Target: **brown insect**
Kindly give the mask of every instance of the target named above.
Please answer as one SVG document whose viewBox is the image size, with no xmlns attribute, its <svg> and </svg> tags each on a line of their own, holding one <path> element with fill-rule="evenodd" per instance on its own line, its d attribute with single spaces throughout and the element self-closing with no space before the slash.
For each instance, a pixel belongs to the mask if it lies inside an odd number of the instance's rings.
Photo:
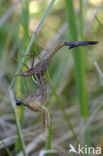
<svg viewBox="0 0 103 156">
<path fill-rule="evenodd" d="M 44 57 L 40 62 L 35 65 L 35 67 L 33 66 L 34 64 L 34 59 L 33 59 L 31 68 L 30 68 L 26 65 L 25 65 L 27 69 L 26 71 L 21 71 L 23 72 L 19 75 L 14 75 L 17 76 L 25 76 L 23 77 L 31 76 L 35 76 L 37 81 L 37 83 L 40 89 L 39 91 L 36 91 L 31 95 L 27 98 L 22 99 L 18 98 L 16 99 L 16 103 L 19 107 L 19 105 L 23 105 L 29 107 L 32 111 L 37 112 L 41 112 L 43 117 L 43 124 L 44 128 L 48 127 L 50 122 L 49 114 L 48 110 L 45 106 L 41 106 L 46 102 L 47 94 L 47 92 L 42 79 L 44 75 L 47 70 L 49 65 L 50 65 L 52 57 L 59 49 L 65 46 L 69 46 L 69 50 L 70 49 L 81 46 L 84 46 L 91 45 L 99 43 L 95 41 L 88 41 L 86 42 L 63 42 L 59 43 L 56 47 L 49 52 L 49 55 Z"/>
<path fill-rule="evenodd" d="M 77 47 L 91 45 L 97 44 L 99 42 L 93 41 L 89 41 L 81 42 L 83 41 L 79 42 L 78 41 L 74 42 L 61 42 L 57 45 L 56 46 L 55 48 L 50 51 L 48 56 L 43 59 L 33 67 L 34 61 L 35 60 L 33 60 L 31 68 L 30 68 L 26 65 L 25 65 L 27 69 L 26 71 L 21 71 L 23 72 L 19 75 L 14 75 L 17 76 L 25 76 L 23 77 L 32 76 L 36 76 L 37 79 L 40 79 L 40 77 L 44 76 L 44 75 L 47 70 L 49 65 L 50 65 L 52 57 L 59 49 L 65 46 L 69 46 L 69 50 L 70 49 Z"/>
<path fill-rule="evenodd" d="M 48 109 L 44 106 L 42 105 L 46 102 L 47 96 L 47 91 L 45 85 L 43 85 L 42 91 L 42 95 L 40 90 L 35 91 L 33 94 L 26 98 L 21 99 L 19 98 L 16 99 L 16 105 L 19 106 L 21 105 L 26 106 L 31 109 L 31 110 L 35 112 L 39 112 L 42 113 L 43 125 L 43 127 L 44 129 L 48 127 L 50 123 L 50 119 Z"/>
</svg>

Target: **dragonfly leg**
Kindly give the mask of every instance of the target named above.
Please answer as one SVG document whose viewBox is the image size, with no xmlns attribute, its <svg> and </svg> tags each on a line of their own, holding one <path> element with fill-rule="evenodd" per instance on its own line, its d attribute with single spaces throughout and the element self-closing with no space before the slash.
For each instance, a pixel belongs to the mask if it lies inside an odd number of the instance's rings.
<svg viewBox="0 0 103 156">
<path fill-rule="evenodd" d="M 42 78 L 40 74 L 35 74 L 35 76 L 37 81 L 38 87 L 39 85 L 41 92 L 43 89 L 43 85 Z"/>
<path fill-rule="evenodd" d="M 27 69 L 28 71 L 29 69 L 29 68 L 24 62 L 23 64 Z"/>
<path fill-rule="evenodd" d="M 36 81 L 35 79 L 32 75 L 32 80 L 38 85 L 37 79 Z"/>
<path fill-rule="evenodd" d="M 31 63 L 31 69 L 33 69 L 34 62 L 35 56 L 34 54 L 31 54 L 32 57 L 31 60 L 32 58 Z"/>
<path fill-rule="evenodd" d="M 50 117 L 48 109 L 44 106 L 42 108 L 42 118 L 43 122 L 42 120 L 43 125 L 43 129 L 45 129 L 49 127 L 50 123 Z"/>
</svg>

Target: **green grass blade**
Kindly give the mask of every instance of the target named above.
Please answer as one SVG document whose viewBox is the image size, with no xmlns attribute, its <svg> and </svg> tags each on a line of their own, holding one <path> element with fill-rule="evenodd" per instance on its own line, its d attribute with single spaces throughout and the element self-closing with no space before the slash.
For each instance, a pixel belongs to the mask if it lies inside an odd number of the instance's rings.
<svg viewBox="0 0 103 156">
<path fill-rule="evenodd" d="M 96 19 L 102 29 L 103 29 L 103 26 L 99 19 L 98 20 L 97 16 L 95 16 Z"/>
<path fill-rule="evenodd" d="M 83 30 L 83 1 L 81 0 L 79 0 L 80 11 L 79 15 L 80 19 L 79 22 L 80 20 L 80 34 L 82 41 L 84 37 Z"/>
<path fill-rule="evenodd" d="M 74 62 L 75 70 L 76 80 L 78 96 L 79 97 L 80 105 L 81 114 L 84 120 L 84 124 L 87 121 L 88 117 L 88 106 L 86 90 L 85 73 L 84 63 L 85 61 L 84 59 L 83 48 L 74 48 L 73 51 Z M 69 30 L 71 38 L 71 40 L 76 41 L 74 40 L 78 40 L 78 34 L 79 36 L 78 32 L 79 32 L 78 30 L 80 30 L 80 33 L 81 38 L 83 41 L 83 17 L 82 4 L 82 0 L 79 0 L 80 8 L 80 25 L 78 29 L 77 28 L 75 16 L 73 4 L 73 2 L 74 1 L 70 0 L 71 1 L 65 0 L 66 4 L 67 16 L 68 21 L 70 30 Z M 89 144 L 89 136 L 88 129 L 85 133 L 85 140 L 86 144 Z"/>
<path fill-rule="evenodd" d="M 26 36 L 30 42 L 30 36 L 28 32 L 28 30 L 26 26 L 21 18 L 19 18 L 20 23 L 22 26 L 25 32 Z M 40 57 L 34 45 L 34 43 L 32 46 L 35 53 L 38 58 L 40 59 Z"/>
<path fill-rule="evenodd" d="M 79 0 L 79 4 L 80 4 L 80 13 L 79 16 L 80 16 L 80 20 L 79 21 L 80 21 L 80 37 L 81 37 L 81 40 L 84 40 L 84 34 L 83 34 L 83 3 L 82 0 Z M 89 139 L 89 132 L 88 129 L 85 131 L 85 142 L 86 142 L 86 144 L 89 146 L 90 143 L 90 139 Z M 87 111 L 87 115 L 86 118 L 84 118 L 85 121 L 84 121 L 86 125 L 86 123 L 88 118 L 88 104 L 86 102 L 85 105 L 83 105 L 82 107 L 85 107 L 83 109 L 85 109 Z M 85 60 L 84 60 L 84 55 L 83 54 L 81 54 L 82 55 L 82 62 L 84 64 Z M 84 74 L 83 75 L 84 75 L 84 81 L 85 81 L 85 70 L 83 68 Z M 80 49 L 83 51 L 83 48 Z M 84 100 L 86 100 L 84 99 Z M 84 82 L 85 83 L 85 82 Z M 85 89 L 86 90 L 86 89 Z M 86 104 L 87 104 L 87 105 Z M 84 117 L 84 116 L 83 116 Z"/>
<path fill-rule="evenodd" d="M 59 96 L 56 92 L 56 90 L 53 84 L 52 83 L 50 78 L 48 74 L 47 76 L 49 81 L 52 86 L 52 90 L 54 95 L 55 95 L 57 101 L 62 112 L 64 117 L 67 122 L 68 128 L 70 128 L 70 129 L 77 144 L 79 143 L 79 140 L 74 130 L 71 122 L 68 115 L 66 113 L 63 105 Z"/>
<path fill-rule="evenodd" d="M 80 107 L 81 113 L 85 121 L 87 119 L 88 115 L 88 110 L 87 97 L 86 92 L 85 77 L 84 62 L 83 57 L 83 53 L 80 48 L 74 48 L 73 51 L 74 63 L 75 67 L 75 71 L 76 79 L 77 87 L 78 95 L 80 103 Z M 65 0 L 66 4 L 67 19 L 68 19 L 69 26 L 69 30 L 72 42 L 73 41 L 79 40 L 78 39 L 78 33 L 76 23 L 74 10 L 73 5 L 73 1 L 71 0 Z"/>
<path fill-rule="evenodd" d="M 0 135 L 0 139 L 2 143 L 3 144 L 6 151 L 8 155 L 8 156 L 12 156 L 9 149 L 1 137 Z"/>
<path fill-rule="evenodd" d="M 9 92 L 12 106 L 15 120 L 16 122 L 17 133 L 20 140 L 21 148 L 23 152 L 24 156 L 27 156 L 26 152 L 23 138 L 20 124 L 17 112 L 16 108 L 15 101 L 12 91 L 10 90 Z"/>
<path fill-rule="evenodd" d="M 24 30 L 20 27 L 19 32 L 19 44 L 18 63 L 20 63 L 20 55 L 23 55 L 24 54 L 24 50 L 26 43 L 28 40 L 28 39 Z M 28 30 L 29 20 L 29 0 L 27 0 L 22 3 L 22 7 L 21 18 L 26 28 L 26 30 Z M 22 77 L 17 77 L 16 84 L 16 97 L 22 97 L 23 95 L 23 90 Z M 19 131 L 17 129 L 17 134 L 18 138 L 16 140 L 15 150 L 16 154 L 20 152 L 18 151 L 20 151 L 22 146 L 21 139 L 19 135 L 20 135 Z M 23 123 L 24 111 L 24 107 L 20 106 L 22 107 L 19 107 L 17 108 L 18 114 L 20 125 L 22 127 L 23 127 Z M 21 35 L 22 33 L 22 37 Z"/>
<path fill-rule="evenodd" d="M 50 124 L 48 128 L 48 136 L 45 148 L 48 150 L 52 149 L 51 148 L 52 136 L 52 131 L 51 127 L 52 129 L 51 118 L 51 114 L 50 116 Z M 47 153 L 49 154 L 45 154 L 45 156 L 51 156 L 51 154 Z"/>
<path fill-rule="evenodd" d="M 56 99 L 63 114 L 65 119 L 67 122 L 68 126 L 70 129 L 77 144 L 79 143 L 79 140 L 74 130 L 68 115 L 66 113 L 63 105 L 59 96 L 56 92 L 56 90 L 54 86 L 52 84 L 53 93 L 55 94 L 56 98 Z"/>
</svg>

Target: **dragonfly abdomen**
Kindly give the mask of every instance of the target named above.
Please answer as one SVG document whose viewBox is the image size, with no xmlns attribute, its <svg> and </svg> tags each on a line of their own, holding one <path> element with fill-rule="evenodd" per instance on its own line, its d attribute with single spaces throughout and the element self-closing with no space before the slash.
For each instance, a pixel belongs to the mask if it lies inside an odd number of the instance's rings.
<svg viewBox="0 0 103 156">
<path fill-rule="evenodd" d="M 75 41 L 73 42 L 65 42 L 65 46 L 69 46 L 69 50 L 70 49 L 77 47 L 84 46 L 93 45 L 99 43 L 96 41 Z"/>
</svg>

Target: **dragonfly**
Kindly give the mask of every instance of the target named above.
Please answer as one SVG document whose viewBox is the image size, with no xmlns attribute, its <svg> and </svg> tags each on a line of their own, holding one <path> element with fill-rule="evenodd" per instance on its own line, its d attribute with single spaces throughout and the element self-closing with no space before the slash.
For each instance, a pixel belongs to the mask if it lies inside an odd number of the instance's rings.
<svg viewBox="0 0 103 156">
<path fill-rule="evenodd" d="M 34 66 L 33 67 L 34 61 L 33 59 L 30 69 L 27 65 L 25 65 L 27 69 L 26 71 L 22 71 L 21 74 L 17 75 L 14 76 L 22 76 L 26 77 L 31 76 L 36 76 L 36 78 L 41 76 L 45 76 L 44 75 L 48 68 L 51 63 L 52 56 L 60 49 L 65 46 L 69 46 L 69 50 L 70 49 L 83 46 L 94 45 L 98 43 L 97 41 L 83 41 L 85 42 L 81 41 L 77 41 L 73 42 L 61 42 L 58 44 L 50 51 L 48 56 L 46 58 L 46 56 L 39 62 Z"/>
<path fill-rule="evenodd" d="M 52 49 L 49 53 L 49 55 L 44 56 L 40 62 L 38 62 L 34 67 L 34 58 L 32 62 L 31 68 L 24 64 L 26 66 L 27 70 L 22 72 L 20 75 L 15 75 L 18 76 L 25 76 L 23 77 L 31 76 L 35 76 L 37 81 L 37 83 L 39 87 L 39 91 L 36 91 L 28 97 L 26 98 L 20 99 L 19 96 L 16 100 L 16 104 L 19 106 L 22 105 L 26 106 L 32 110 L 32 111 L 37 112 L 42 112 L 43 123 L 43 127 L 46 128 L 49 126 L 50 122 L 49 112 L 47 108 L 44 106 L 42 105 L 46 102 L 47 96 L 47 90 L 43 82 L 43 77 L 45 73 L 48 69 L 49 65 L 51 64 L 52 56 L 61 48 L 65 46 L 69 46 L 69 49 L 82 46 L 93 45 L 99 43 L 96 41 L 89 41 L 85 42 L 61 42 Z"/>
<path fill-rule="evenodd" d="M 83 46 L 94 45 L 98 43 L 97 41 L 76 41 L 72 42 L 61 42 L 57 44 L 54 48 L 50 50 L 49 54 L 45 55 L 34 67 L 34 60 L 35 62 L 34 57 L 32 62 L 31 65 L 30 69 L 26 64 L 24 64 L 27 69 L 26 71 L 21 71 L 21 74 L 17 75 L 14 76 L 21 76 L 25 77 L 32 76 L 33 80 L 35 81 L 40 88 L 42 93 L 42 89 L 43 87 L 41 81 L 41 80 L 44 75 L 46 71 L 47 73 L 48 68 L 51 63 L 52 58 L 55 53 L 60 49 L 65 46 L 68 46 L 69 48 L 70 49 Z M 36 80 L 36 81 L 34 80 L 33 76 L 35 76 Z"/>
</svg>

